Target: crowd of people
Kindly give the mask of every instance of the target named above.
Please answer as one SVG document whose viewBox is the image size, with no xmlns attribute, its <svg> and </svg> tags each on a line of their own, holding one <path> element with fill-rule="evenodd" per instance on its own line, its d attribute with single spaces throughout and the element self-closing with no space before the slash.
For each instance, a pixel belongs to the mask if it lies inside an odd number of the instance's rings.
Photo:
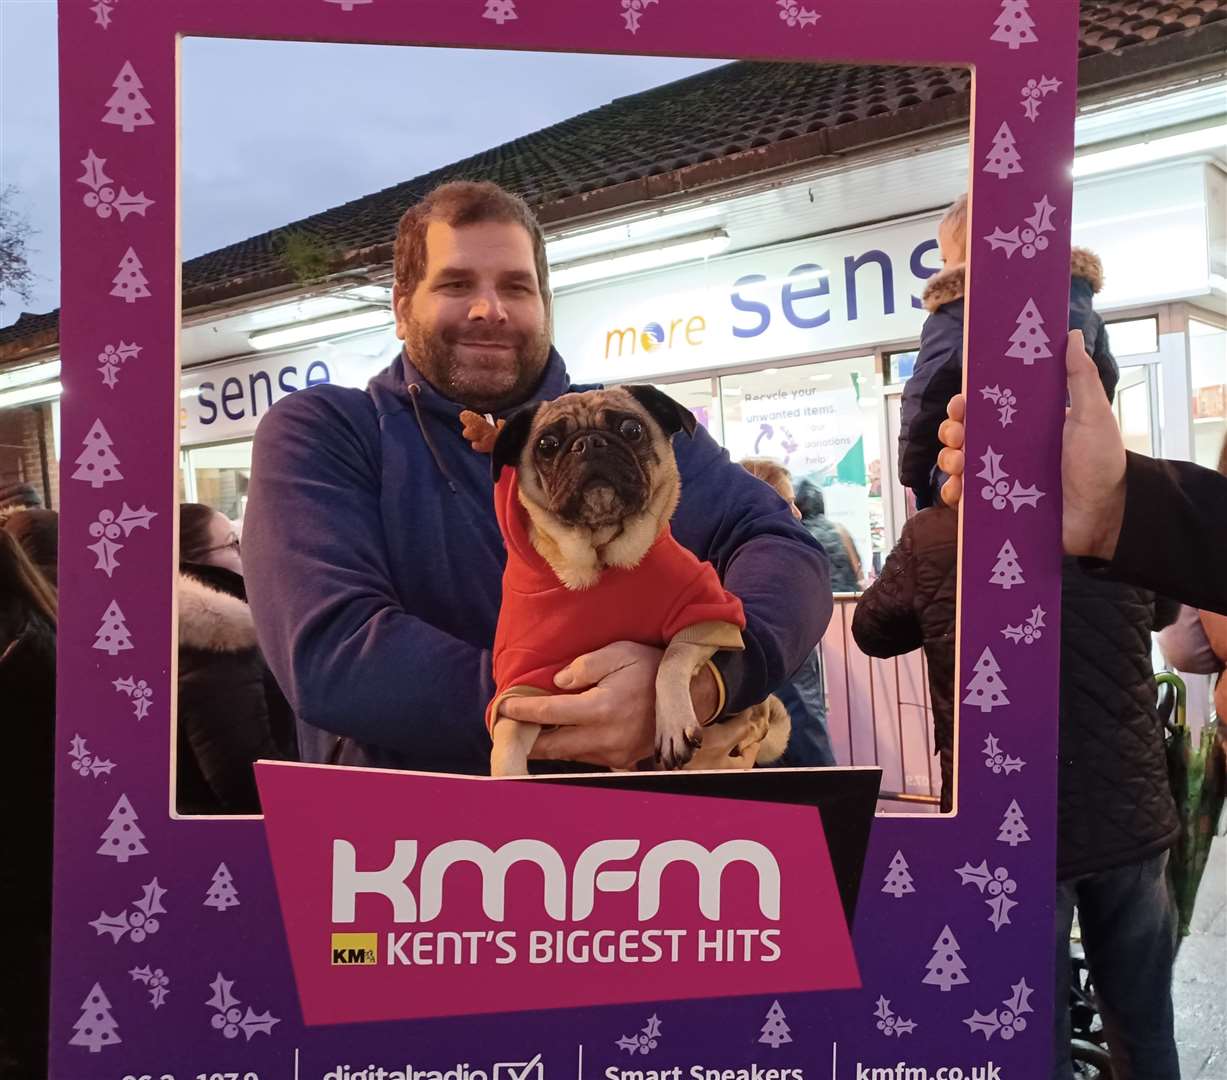
<svg viewBox="0 0 1227 1080">
<path fill-rule="evenodd" d="M 244 533 L 204 505 L 183 503 L 179 516 L 177 796 L 181 813 L 258 813 L 252 762 L 262 758 L 480 774 L 488 771 L 490 743 L 483 717 L 494 692 L 490 662 L 505 553 L 493 510 L 490 460 L 465 439 L 459 414 L 466 408 L 499 421 L 527 402 L 548 401 L 575 388 L 550 340 L 550 296 L 543 235 L 527 205 L 490 183 L 444 184 L 405 213 L 396 236 L 393 304 L 403 352 L 363 390 L 323 384 L 280 401 L 257 428 Z M 1179 825 L 1167 778 L 1151 666 L 1151 632 L 1165 625 L 1171 656 L 1189 670 L 1222 671 L 1227 640 L 1227 608 L 1227 474 L 1126 454 L 1110 406 L 1118 374 L 1102 321 L 1090 306 L 1103 272 L 1093 253 L 1075 251 L 1070 289 L 1069 406 L 1063 445 L 1063 575 L 1057 919 L 1057 1004 L 1068 992 L 1065 948 L 1076 907 L 1120 1076 L 1178 1076 L 1169 990 L 1175 938 L 1163 867 Z M 714 568 L 745 608 L 744 649 L 720 652 L 693 677 L 690 690 L 697 718 L 711 726 L 776 693 L 793 719 L 783 766 L 833 766 L 818 644 L 838 593 L 860 593 L 866 583 L 848 531 L 826 516 L 821 487 L 764 458 L 733 463 L 702 427 L 673 441 L 682 488 L 671 530 L 680 543 Z M 921 348 L 904 396 L 899 471 L 919 507 L 875 582 L 860 596 L 852 630 L 863 652 L 887 657 L 923 648 L 928 659 L 943 811 L 955 808 L 954 679 L 958 518 L 963 469 L 962 339 L 968 208 L 960 199 L 940 224 L 943 270 L 929 282 Z M 637 768 L 652 757 L 654 680 L 661 649 L 622 640 L 577 658 L 554 679 L 560 693 L 508 699 L 506 716 L 545 727 L 532 750 L 541 767 Z M 56 516 L 18 492 L 0 529 L 0 693 L 28 716 L 15 735 L 33 742 L 14 757 L 51 780 L 56 606 Z M 3 879 L 16 866 L 35 867 L 50 885 L 51 818 L 48 812 L 17 834 L 28 856 L 0 868 L 5 893 L 31 899 L 20 944 L 45 983 L 47 895 Z M 9 981 L 3 1011 L 25 1017 L 40 999 Z M 1069 1078 L 1068 1033 L 1058 1007 L 1056 1077 Z M 29 806 L 13 804 L 8 819 L 30 819 Z M 38 1016 L 19 1026 L 37 1040 Z"/>
</svg>

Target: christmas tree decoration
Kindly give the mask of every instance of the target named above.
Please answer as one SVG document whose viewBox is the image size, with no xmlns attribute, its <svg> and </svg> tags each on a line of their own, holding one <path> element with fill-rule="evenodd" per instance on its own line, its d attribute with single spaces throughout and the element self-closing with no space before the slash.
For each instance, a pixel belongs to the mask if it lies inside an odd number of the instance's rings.
<svg viewBox="0 0 1227 1080">
<path fill-rule="evenodd" d="M 155 122 L 150 113 L 150 105 L 141 92 L 143 86 L 130 62 L 125 62 L 112 85 L 115 91 L 106 103 L 108 109 L 101 122 L 119 126 L 124 133 L 133 133 L 137 127 L 151 125 Z"/>
<path fill-rule="evenodd" d="M 653 1014 L 647 1020 L 643 1028 L 636 1034 L 622 1037 L 617 1040 L 616 1046 L 632 1055 L 636 1053 L 644 1055 L 657 1048 L 661 1034 L 661 1021 L 657 1015 Z"/>
<path fill-rule="evenodd" d="M 983 1034 L 987 1043 L 998 1032 L 1002 1039 L 1009 1041 L 1026 1029 L 1028 1025 L 1023 1015 L 1034 1011 L 1029 1004 L 1030 995 L 1035 991 L 1029 987 L 1024 978 L 1011 987 L 1011 995 L 1004 1000 L 1003 1008 L 984 1014 L 974 1009 L 972 1016 L 963 1020 L 971 1032 Z"/>
<path fill-rule="evenodd" d="M 913 879 L 909 872 L 909 866 L 901 850 L 898 850 L 892 859 L 886 876 L 881 891 L 891 895 L 897 899 L 916 891 L 913 884 Z"/>
<path fill-rule="evenodd" d="M 93 647 L 114 657 L 121 651 L 132 649 L 133 645 L 121 610 L 116 602 L 112 601 L 104 613 Z"/>
<path fill-rule="evenodd" d="M 921 981 L 926 984 L 936 986 L 943 992 L 948 992 L 955 986 L 970 983 L 969 979 L 965 972 L 966 965 L 959 954 L 961 949 L 948 925 L 943 929 L 933 947 L 933 954 L 926 966 L 927 973 Z"/>
<path fill-rule="evenodd" d="M 218 866 L 212 877 L 212 882 L 203 902 L 203 906 L 211 907 L 220 912 L 240 904 L 232 876 L 223 861 Z"/>
<path fill-rule="evenodd" d="M 1028 366 L 1034 364 L 1036 360 L 1049 358 L 1053 355 L 1048 346 L 1050 340 L 1043 328 L 1044 322 L 1033 299 L 1029 298 L 1016 320 L 1016 329 L 1010 338 L 1011 346 L 1004 355 L 1020 359 Z"/>
<path fill-rule="evenodd" d="M 83 451 L 74 461 L 79 467 L 72 475 L 72 479 L 86 481 L 95 489 L 101 488 L 107 483 L 122 480 L 124 476 L 119 469 L 120 461 L 111 449 L 112 440 L 100 419 L 94 422 L 83 441 Z"/>
<path fill-rule="evenodd" d="M 1020 807 L 1016 800 L 1012 800 L 1006 810 L 996 839 L 1013 847 L 1030 840 L 1029 833 Z"/>
<path fill-rule="evenodd" d="M 909 1019 L 905 1020 L 897 1016 L 890 1007 L 890 1001 L 883 996 L 879 996 L 877 1000 L 877 1006 L 873 1015 L 878 1018 L 876 1026 L 878 1030 L 888 1037 L 900 1037 L 904 1035 L 913 1033 L 916 1027 L 915 1022 Z"/>
<path fill-rule="evenodd" d="M 69 1045 L 86 1047 L 92 1053 L 98 1053 L 105 1046 L 121 1043 L 122 1039 L 118 1032 L 118 1026 L 110 1012 L 111 1004 L 99 984 L 95 983 L 83 1003 L 81 1017 L 72 1025 L 75 1033 L 69 1041 Z"/>
<path fill-rule="evenodd" d="M 975 665 L 973 677 L 966 688 L 968 694 L 963 700 L 963 704 L 980 708 L 985 713 L 1009 704 L 1006 684 L 999 678 L 1000 668 L 990 649 L 986 647 Z"/>
<path fill-rule="evenodd" d="M 120 262 L 118 271 L 112 280 L 113 287 L 109 295 L 119 297 L 127 303 L 135 303 L 137 299 L 149 297 L 148 280 L 143 273 L 143 265 L 131 247 L 129 247 Z"/>
<path fill-rule="evenodd" d="M 784 1012 L 777 999 L 767 1012 L 758 1041 L 777 1049 L 783 1044 L 792 1042 L 790 1031 Z"/>
<path fill-rule="evenodd" d="M 1014 136 L 1007 123 L 1003 121 L 994 137 L 982 171 L 996 175 L 1000 179 L 1004 179 L 1011 175 L 1023 172 L 1020 155 L 1017 149 Z"/>
<path fill-rule="evenodd" d="M 126 795 L 121 795 L 107 818 L 111 823 L 101 836 L 102 843 L 96 853 L 113 858 L 120 863 L 125 863 L 131 858 L 149 853 L 142 842 L 144 835 L 137 825 L 138 818 Z"/>
<path fill-rule="evenodd" d="M 1016 585 L 1025 584 L 1025 578 L 1018 560 L 1017 553 L 1011 541 L 1007 539 L 999 551 L 989 581 L 1007 591 Z"/>
<path fill-rule="evenodd" d="M 114 763 L 108 759 L 104 759 L 94 754 L 89 750 L 85 740 L 79 734 L 72 737 L 69 755 L 72 760 L 71 768 L 83 777 L 95 778 L 101 775 L 109 775 L 114 767 Z"/>
<path fill-rule="evenodd" d="M 1028 0 L 1002 0 L 1001 11 L 994 24 L 995 30 L 989 40 L 1006 44 L 1012 50 L 1018 50 L 1022 45 L 1036 43 L 1038 38 L 1034 31 L 1035 24 L 1029 13 Z"/>
<path fill-rule="evenodd" d="M 501 26 L 509 21 L 518 20 L 518 15 L 515 8 L 514 0 L 486 0 L 485 8 L 482 17 L 492 21 Z"/>
</svg>

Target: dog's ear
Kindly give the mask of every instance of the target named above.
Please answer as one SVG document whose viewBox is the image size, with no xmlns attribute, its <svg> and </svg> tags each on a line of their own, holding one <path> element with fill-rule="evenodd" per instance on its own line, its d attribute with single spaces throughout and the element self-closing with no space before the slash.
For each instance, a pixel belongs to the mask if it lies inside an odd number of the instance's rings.
<svg viewBox="0 0 1227 1080">
<path fill-rule="evenodd" d="M 682 429 L 689 436 L 693 436 L 697 426 L 697 420 L 691 411 L 652 385 L 626 385 L 622 388 L 629 392 L 638 402 L 661 426 L 667 438 Z"/>
<path fill-rule="evenodd" d="M 498 434 L 491 451 L 493 479 L 497 482 L 504 465 L 518 466 L 520 457 L 530 434 L 535 417 L 542 402 L 534 402 L 522 406 L 509 416 Z"/>
</svg>

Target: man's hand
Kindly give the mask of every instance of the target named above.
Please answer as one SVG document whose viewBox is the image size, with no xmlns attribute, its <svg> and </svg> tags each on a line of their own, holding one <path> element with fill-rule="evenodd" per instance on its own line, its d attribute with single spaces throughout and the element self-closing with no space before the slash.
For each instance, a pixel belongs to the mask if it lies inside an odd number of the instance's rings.
<svg viewBox="0 0 1227 1080">
<path fill-rule="evenodd" d="M 1115 552 L 1125 508 L 1125 452 L 1120 432 L 1093 360 L 1086 351 L 1082 331 L 1073 329 L 1067 338 L 1066 361 L 1070 406 L 1066 411 L 1062 440 L 1062 537 L 1065 553 L 1110 559 Z M 938 458 L 938 466 L 950 476 L 942 488 L 942 498 L 951 507 L 957 506 L 963 491 L 965 398 L 960 394 L 952 398 L 948 406 L 948 418 L 939 428 L 939 439 L 945 445 Z"/>
<path fill-rule="evenodd" d="M 555 677 L 560 689 L 583 692 L 546 696 L 515 696 L 504 701 L 499 712 L 513 719 L 558 728 L 541 732 L 530 755 L 533 759 L 578 761 L 615 769 L 630 769 L 653 754 L 655 735 L 655 680 L 663 650 L 631 642 L 618 642 L 579 657 Z M 706 666 L 692 682 L 692 697 L 699 720 L 706 720 L 716 708 L 717 691 L 713 677 Z"/>
</svg>

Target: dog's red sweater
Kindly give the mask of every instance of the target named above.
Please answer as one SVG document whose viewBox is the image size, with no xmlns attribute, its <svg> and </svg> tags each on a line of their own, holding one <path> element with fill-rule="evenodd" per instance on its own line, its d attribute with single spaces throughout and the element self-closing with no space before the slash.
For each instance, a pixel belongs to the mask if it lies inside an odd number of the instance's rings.
<svg viewBox="0 0 1227 1080">
<path fill-rule="evenodd" d="M 745 619 L 741 601 L 723 588 L 714 567 L 680 545 L 667 525 L 638 566 L 633 569 L 604 568 L 597 583 L 586 590 L 571 590 L 562 585 L 545 559 L 533 548 L 528 533 L 527 513 L 519 499 L 517 469 L 505 466 L 495 487 L 496 512 L 507 550 L 500 611 L 493 650 L 493 675 L 497 693 L 486 713 L 487 726 L 492 728 L 497 701 L 514 687 L 560 694 L 553 677 L 577 657 L 623 639 L 662 648 L 680 631 L 707 622 L 722 622 L 744 629 Z"/>
</svg>

